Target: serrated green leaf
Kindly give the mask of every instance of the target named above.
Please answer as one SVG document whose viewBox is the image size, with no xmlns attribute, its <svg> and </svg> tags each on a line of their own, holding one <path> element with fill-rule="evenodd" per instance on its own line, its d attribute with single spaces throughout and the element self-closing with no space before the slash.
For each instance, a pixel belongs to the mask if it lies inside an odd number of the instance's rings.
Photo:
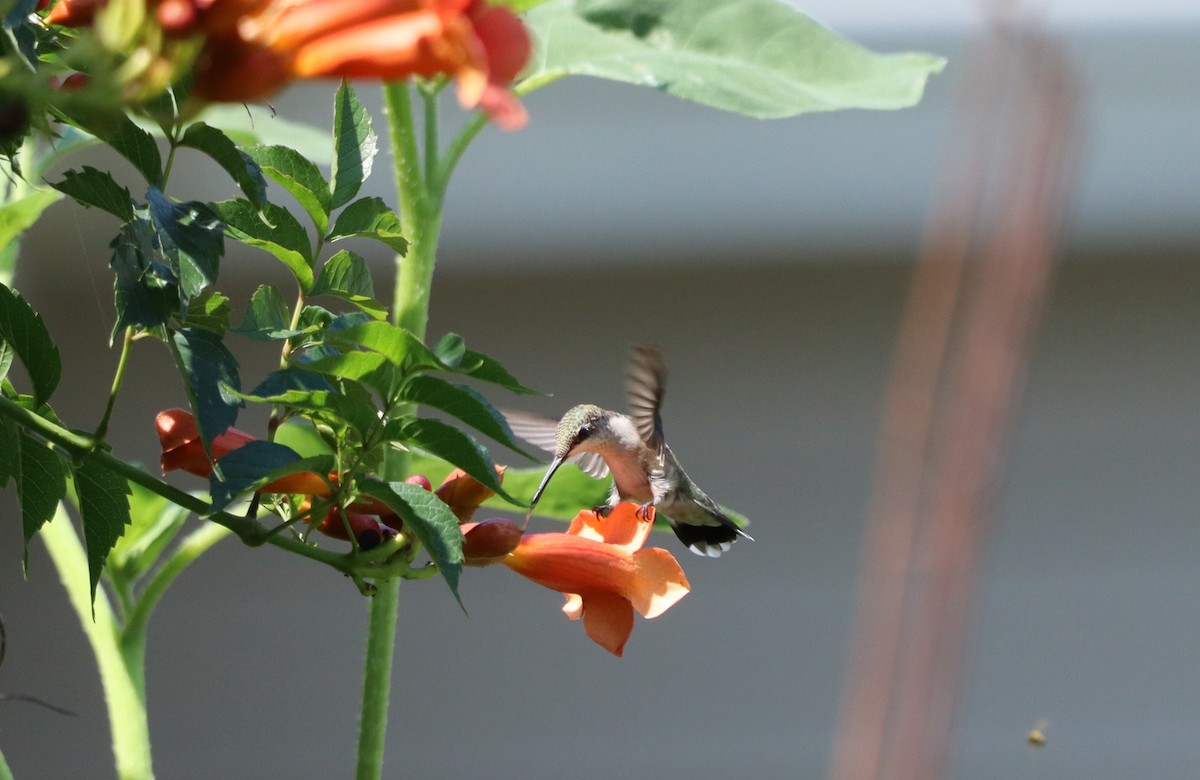
<svg viewBox="0 0 1200 780">
<path fill-rule="evenodd" d="M 300 286 L 306 292 L 312 286 L 314 261 L 309 236 L 303 227 L 287 209 L 268 203 L 260 210 L 244 199 L 216 202 L 213 206 L 226 224 L 230 237 L 242 243 L 262 249 L 275 256 L 290 270 Z"/>
<path fill-rule="evenodd" d="M 53 190 L 40 190 L 31 194 L 6 203 L 0 207 L 0 250 L 22 236 L 26 230 L 33 226 L 46 208 L 58 201 L 62 197 L 60 193 Z"/>
<path fill-rule="evenodd" d="M 44 443 L 27 434 L 7 417 L 2 432 L 4 452 L 0 466 L 4 473 L 0 485 L 7 485 L 10 478 L 15 480 L 18 498 L 21 508 L 24 545 L 23 564 L 27 572 L 28 564 L 28 544 L 46 522 L 52 518 L 66 491 L 66 471 L 63 460 Z"/>
<path fill-rule="evenodd" d="M 411 529 L 438 568 L 458 603 L 462 606 L 462 601 L 458 591 L 458 583 L 462 568 L 462 536 L 457 519 L 451 510 L 434 494 L 418 486 L 399 482 L 382 483 L 369 481 L 359 484 L 361 492 L 382 502 L 403 519 L 406 529 Z"/>
<path fill-rule="evenodd" d="M 408 241 L 402 236 L 400 218 L 379 197 L 365 197 L 353 202 L 340 213 L 328 235 L 326 240 L 335 241 L 352 237 L 370 238 L 382 242 L 400 254 L 407 252 Z"/>
<path fill-rule="evenodd" d="M 329 184 L 313 162 L 295 150 L 286 146 L 255 146 L 246 151 L 258 164 L 265 175 L 289 192 L 309 215 L 321 236 L 327 232 L 331 207 Z"/>
<path fill-rule="evenodd" d="M 208 331 L 192 329 L 181 329 L 172 333 L 176 357 L 206 453 L 211 454 L 211 442 L 217 436 L 225 432 L 236 420 L 241 401 L 227 393 L 226 389 L 240 391 L 237 361 L 218 336 Z"/>
<path fill-rule="evenodd" d="M 60 356 L 40 315 L 36 314 L 18 292 L 0 284 L 0 337 L 11 346 L 29 374 L 33 385 L 35 401 L 39 405 L 47 401 L 57 386 L 62 372 Z"/>
<path fill-rule="evenodd" d="M 198 328 L 214 332 L 219 335 L 223 335 L 228 328 L 231 311 L 228 297 L 216 291 L 208 290 L 191 300 L 187 314 L 183 322 L 184 326 L 190 328 Z"/>
<path fill-rule="evenodd" d="M 324 475 L 333 470 L 334 462 L 333 457 L 325 456 L 303 459 L 294 450 L 274 442 L 257 440 L 252 441 L 222 457 L 220 461 L 222 480 L 215 471 L 209 476 L 213 511 L 223 510 L 237 497 L 287 475 L 308 472 Z"/>
<path fill-rule="evenodd" d="M 98 582 L 110 552 L 131 522 L 128 498 L 131 491 L 125 478 L 107 468 L 94 458 L 89 457 L 73 467 L 75 487 L 82 521 L 85 546 L 87 553 L 92 598 L 93 602 Z"/>
<path fill-rule="evenodd" d="M 569 521 L 581 511 L 606 504 L 609 498 L 611 479 L 597 480 L 587 475 L 571 463 L 565 463 L 557 472 L 543 493 L 532 516 Z M 516 468 L 510 467 L 505 471 L 504 485 L 512 496 L 527 505 L 547 471 L 544 467 Z M 500 498 L 489 498 L 483 505 L 490 508 L 511 511 L 512 507 Z"/>
<path fill-rule="evenodd" d="M 495 472 L 495 466 L 487 450 L 469 435 L 446 423 L 431 419 L 415 419 L 405 423 L 397 430 L 397 438 L 403 443 L 419 448 L 448 461 L 463 469 L 466 473 L 501 496 L 511 499 L 513 503 L 518 503 L 503 489 Z"/>
<path fill-rule="evenodd" d="M 314 262 L 309 236 L 303 227 L 287 209 L 268 203 L 260 209 L 244 199 L 234 199 L 211 204 L 224 223 L 230 237 L 242 243 L 260 248 L 274 255 L 292 272 L 301 288 L 306 292 L 311 288 L 314 276 L 313 271 Z"/>
<path fill-rule="evenodd" d="M 219 128 L 232 138 L 243 148 L 264 145 L 276 145 L 293 149 L 301 155 L 317 164 L 325 165 L 331 163 L 328 128 L 319 128 L 305 123 L 290 121 L 273 111 L 260 111 L 255 115 L 254 107 L 244 104 L 209 104 L 201 116 L 207 124 Z"/>
<path fill-rule="evenodd" d="M 466 349 L 456 373 L 468 376 L 497 385 L 515 393 L 533 395 L 546 395 L 542 392 L 525 387 L 502 366 L 499 362 L 484 354 L 470 349 Z"/>
<path fill-rule="evenodd" d="M 256 402 L 284 405 L 290 408 L 305 410 L 327 422 L 347 424 L 362 437 L 378 422 L 378 410 L 365 391 L 361 394 L 337 390 L 321 375 L 301 369 L 287 368 L 272 373 L 250 393 L 238 394 L 243 399 Z"/>
<path fill-rule="evenodd" d="M 95 207 L 114 215 L 124 223 L 134 219 L 134 207 L 129 190 L 118 184 L 108 172 L 85 165 L 79 170 L 68 170 L 64 172 L 62 180 L 49 185 L 86 207 Z"/>
<path fill-rule="evenodd" d="M 374 382 L 382 370 L 389 365 L 387 359 L 379 353 L 355 351 L 336 354 L 329 354 L 312 361 L 303 363 L 303 369 L 355 381 Z M 381 393 L 386 392 L 384 388 L 376 387 Z"/>
<path fill-rule="evenodd" d="M 147 193 L 150 217 L 154 230 L 154 237 L 160 252 L 167 259 L 178 282 L 180 305 L 185 314 L 190 300 L 214 284 L 219 272 L 220 260 L 224 253 L 223 226 L 207 205 L 195 201 L 178 203 L 172 201 L 156 187 L 151 186 Z"/>
<path fill-rule="evenodd" d="M 480 394 L 468 386 L 452 384 L 442 379 L 426 375 L 419 375 L 410 379 L 402 388 L 401 399 L 440 410 L 449 414 L 516 452 L 532 460 L 536 460 L 518 445 L 504 417 Z"/>
<path fill-rule="evenodd" d="M 716 108 L 760 118 L 786 117 L 804 113 L 852 108 L 893 109 L 914 105 L 921 97 L 927 78 L 944 68 L 944 59 L 922 53 L 875 54 L 833 33 L 785 3 L 769 0 L 552 0 L 531 10 L 524 18 L 538 44 L 525 80 L 540 84 L 568 75 L 586 75 L 650 87 Z"/>
<path fill-rule="evenodd" d="M 114 334 L 129 326 L 150 329 L 166 324 L 179 305 L 178 289 L 173 273 L 169 267 L 155 261 L 152 226 L 148 220 L 136 218 L 124 224 L 110 245 L 114 249 L 110 264 L 115 273 L 114 286 L 114 298 L 117 317 Z"/>
<path fill-rule="evenodd" d="M 95 113 L 64 116 L 66 121 L 98 138 L 132 163 L 150 185 L 158 185 L 162 177 L 162 159 L 155 139 L 147 132 L 139 127 L 128 117 L 120 113 Z"/>
<path fill-rule="evenodd" d="M 298 335 L 301 331 L 290 328 L 291 312 L 280 291 L 272 285 L 261 285 L 254 293 L 240 325 L 232 330 L 236 333 L 257 340 L 279 340 Z"/>
<path fill-rule="evenodd" d="M 110 575 L 132 585 L 154 566 L 162 552 L 181 529 L 189 515 L 189 511 L 135 483 L 128 483 L 131 490 L 129 501 L 131 522 L 130 526 L 111 551 L 108 558 L 107 571 Z"/>
<path fill-rule="evenodd" d="M 258 163 L 251 157 L 237 148 L 233 141 L 223 132 L 202 122 L 197 122 L 189 126 L 179 142 L 180 146 L 193 148 L 206 154 L 221 166 L 234 180 L 250 202 L 259 207 L 266 203 L 266 182 Z"/>
<path fill-rule="evenodd" d="M 365 259 L 351 251 L 341 250 L 325 262 L 311 290 L 309 295 L 336 294 L 374 298 L 375 294 L 373 279 Z"/>
<path fill-rule="evenodd" d="M 333 156 L 330 187 L 330 204 L 333 209 L 339 208 L 352 200 L 371 173 L 374 158 L 378 151 L 378 139 L 373 130 L 371 117 L 366 109 L 357 98 L 349 82 L 343 80 L 335 96 L 335 114 L 333 128 Z"/>
</svg>

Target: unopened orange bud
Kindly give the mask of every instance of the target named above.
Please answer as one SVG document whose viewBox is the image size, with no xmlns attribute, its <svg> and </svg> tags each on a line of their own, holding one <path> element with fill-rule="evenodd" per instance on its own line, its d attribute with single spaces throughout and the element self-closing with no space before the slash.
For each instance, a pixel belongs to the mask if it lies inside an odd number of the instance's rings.
<svg viewBox="0 0 1200 780">
<path fill-rule="evenodd" d="M 466 523 L 460 527 L 464 535 L 463 542 L 464 564 L 472 566 L 484 566 L 501 561 L 517 547 L 522 537 L 523 532 L 521 528 L 510 520 L 497 518 L 478 522 Z"/>
<path fill-rule="evenodd" d="M 469 476 L 461 469 L 455 469 L 446 478 L 435 492 L 442 501 L 449 506 L 461 523 L 468 522 L 481 504 L 493 495 L 494 491 Z M 498 479 L 502 481 L 506 466 L 495 466 Z"/>
</svg>

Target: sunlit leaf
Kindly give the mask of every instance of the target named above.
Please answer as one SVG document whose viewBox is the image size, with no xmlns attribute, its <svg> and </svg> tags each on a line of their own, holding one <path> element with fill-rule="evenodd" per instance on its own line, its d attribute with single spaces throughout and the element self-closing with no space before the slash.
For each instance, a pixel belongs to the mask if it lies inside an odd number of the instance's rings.
<svg viewBox="0 0 1200 780">
<path fill-rule="evenodd" d="M 352 200 L 371 173 L 374 158 L 378 151 L 378 139 L 372 128 L 371 116 L 357 98 L 352 88 L 347 81 L 343 81 L 335 97 L 335 113 L 333 129 L 333 156 L 330 187 L 331 196 L 330 201 L 331 208 L 339 208 Z"/>
<path fill-rule="evenodd" d="M 505 419 L 483 396 L 471 388 L 461 385 L 452 384 L 442 379 L 426 375 L 419 375 L 410 379 L 404 386 L 401 393 L 401 399 L 440 410 L 455 417 L 525 457 L 533 458 L 517 444 Z"/>
<path fill-rule="evenodd" d="M 319 233 L 323 235 L 327 232 L 331 197 L 329 185 L 315 163 L 297 151 L 286 146 L 255 146 L 246 151 L 259 164 L 264 174 L 291 194 L 312 219 Z"/>
<path fill-rule="evenodd" d="M 260 209 L 244 199 L 234 199 L 214 203 L 213 207 L 224 222 L 231 237 L 240 242 L 263 249 L 278 258 L 292 273 L 303 290 L 307 291 L 312 286 L 314 261 L 309 236 L 303 227 L 287 209 L 268 203 Z"/>
<path fill-rule="evenodd" d="M 408 243 L 402 234 L 399 217 L 378 197 L 366 197 L 355 201 L 349 205 L 340 213 L 327 237 L 330 242 L 346 238 L 355 237 L 369 238 L 382 242 L 400 254 L 407 252 Z"/>
<path fill-rule="evenodd" d="M 229 298 L 221 293 L 209 290 L 191 300 L 187 314 L 183 322 L 184 326 L 190 328 L 198 328 L 214 332 L 219 335 L 223 335 L 229 326 L 230 313 Z"/>
<path fill-rule="evenodd" d="M 330 294 L 341 294 L 349 296 L 362 296 L 374 298 L 375 294 L 373 279 L 365 259 L 350 251 L 342 250 L 331 257 L 324 263 L 310 293 L 311 295 Z"/>
<path fill-rule="evenodd" d="M 525 79 L 538 84 L 569 75 L 592 76 L 646 86 L 713 107 L 761 118 L 787 117 L 802 113 L 852 108 L 893 109 L 914 105 L 921 97 L 927 78 L 943 69 L 944 59 L 923 53 L 876 54 L 833 33 L 786 3 L 770 0 L 552 0 L 531 10 L 525 18 L 538 44 Z"/>
<path fill-rule="evenodd" d="M 466 349 L 456 372 L 470 377 L 497 385 L 517 394 L 546 395 L 538 391 L 524 386 L 497 361 L 482 353 Z"/>
<path fill-rule="evenodd" d="M 291 337 L 301 332 L 290 327 L 291 312 L 280 291 L 272 285 L 261 285 L 254 293 L 241 323 L 234 329 L 235 333 L 258 340 L 277 340 Z"/>
<path fill-rule="evenodd" d="M 501 496 L 512 498 L 501 485 L 495 471 L 495 466 L 487 450 L 469 435 L 442 421 L 430 419 L 415 419 L 403 424 L 396 433 L 396 438 L 406 444 L 411 445 L 444 459 L 460 467 L 469 475 Z"/>
<path fill-rule="evenodd" d="M 95 114 L 64 116 L 67 121 L 79 128 L 95 136 L 111 147 L 135 166 L 150 185 L 158 185 L 162 177 L 162 159 L 155 139 L 126 116 L 118 113 L 97 113 Z"/>
<path fill-rule="evenodd" d="M 162 552 L 180 530 L 188 517 L 190 511 L 135 483 L 128 483 L 131 490 L 129 498 L 131 525 L 110 552 L 107 564 L 107 573 L 131 585 L 154 566 Z"/>
</svg>

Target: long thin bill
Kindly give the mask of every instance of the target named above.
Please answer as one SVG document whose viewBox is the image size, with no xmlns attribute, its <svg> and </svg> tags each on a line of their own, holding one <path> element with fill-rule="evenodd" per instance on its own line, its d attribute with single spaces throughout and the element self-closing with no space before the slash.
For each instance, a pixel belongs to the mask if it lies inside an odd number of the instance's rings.
<svg viewBox="0 0 1200 780">
<path fill-rule="evenodd" d="M 541 481 L 532 498 L 530 504 L 523 527 L 527 527 L 529 521 L 533 513 L 534 509 L 547 485 L 554 474 L 564 461 L 564 458 L 556 457 L 551 462 L 546 473 Z"/>
</svg>

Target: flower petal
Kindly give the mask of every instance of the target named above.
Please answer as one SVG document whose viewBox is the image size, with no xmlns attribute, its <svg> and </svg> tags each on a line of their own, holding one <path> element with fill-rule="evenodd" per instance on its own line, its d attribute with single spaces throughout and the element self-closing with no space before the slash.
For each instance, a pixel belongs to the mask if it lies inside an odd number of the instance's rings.
<svg viewBox="0 0 1200 780">
<path fill-rule="evenodd" d="M 624 502 L 616 506 L 606 517 L 591 510 L 581 511 L 573 520 L 566 533 L 608 544 L 630 554 L 642 547 L 652 529 L 654 517 L 654 507 L 648 507 L 645 521 L 637 517 L 638 505 L 628 502 Z"/>
<path fill-rule="evenodd" d="M 583 619 L 585 631 L 590 638 L 605 649 L 619 657 L 623 655 L 623 649 L 633 629 L 633 610 L 628 602 L 618 596 L 605 593 L 595 593 L 582 596 L 583 610 Z"/>
<path fill-rule="evenodd" d="M 636 567 L 636 575 L 631 586 L 624 594 L 636 610 L 646 618 L 657 617 L 685 596 L 690 590 L 690 584 L 678 562 L 670 552 L 658 547 L 640 551 L 633 556 Z"/>
</svg>

